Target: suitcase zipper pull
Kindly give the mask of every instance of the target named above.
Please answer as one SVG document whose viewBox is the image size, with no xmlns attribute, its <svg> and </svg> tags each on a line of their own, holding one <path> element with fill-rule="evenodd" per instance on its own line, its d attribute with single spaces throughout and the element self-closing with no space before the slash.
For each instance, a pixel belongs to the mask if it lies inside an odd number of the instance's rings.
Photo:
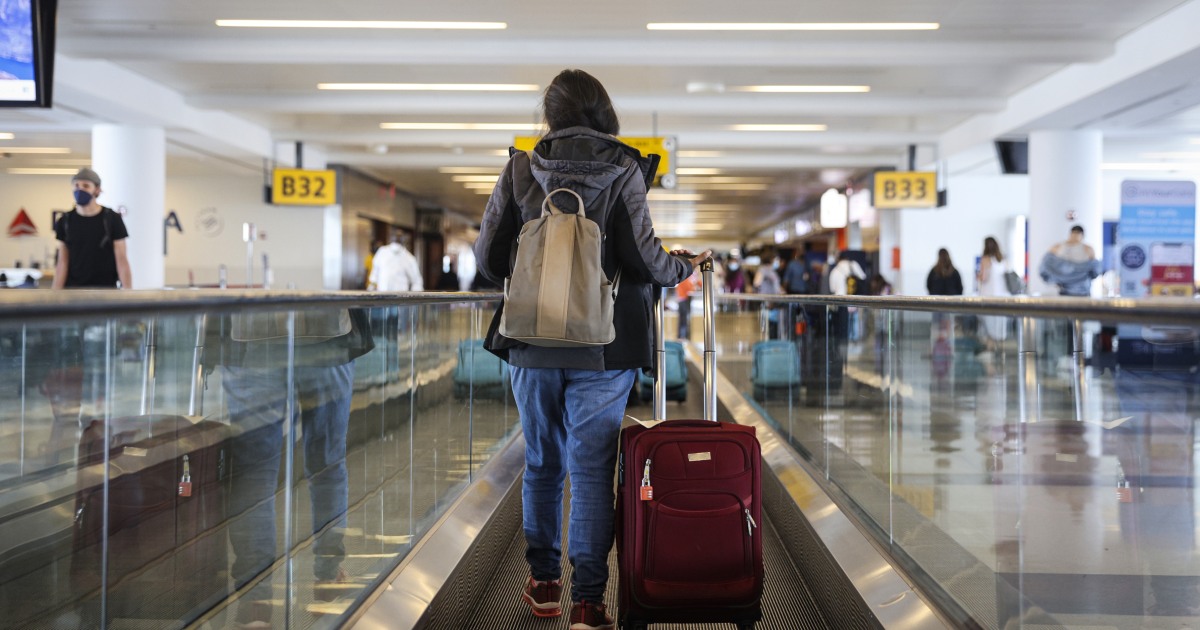
<svg viewBox="0 0 1200 630">
<path fill-rule="evenodd" d="M 744 511 L 747 523 L 747 527 L 748 535 L 751 536 L 753 535 L 753 529 L 757 527 L 756 523 L 752 517 L 748 509 L 744 509 Z"/>
<path fill-rule="evenodd" d="M 190 471 L 189 455 L 183 455 L 183 474 L 178 487 L 178 495 L 181 497 L 190 497 L 192 492 L 192 487 Z"/>
<path fill-rule="evenodd" d="M 651 460 L 647 459 L 645 463 L 643 478 L 642 477 L 640 492 L 640 497 L 642 501 L 649 501 L 653 500 L 653 489 L 650 482 L 650 470 Z"/>
</svg>

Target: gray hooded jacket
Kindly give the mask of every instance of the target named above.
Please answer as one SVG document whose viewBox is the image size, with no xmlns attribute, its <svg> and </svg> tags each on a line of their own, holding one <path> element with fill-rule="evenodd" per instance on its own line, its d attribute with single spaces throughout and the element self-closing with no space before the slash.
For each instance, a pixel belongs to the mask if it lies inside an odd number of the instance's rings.
<svg viewBox="0 0 1200 630">
<path fill-rule="evenodd" d="M 531 153 L 518 152 L 510 159 L 489 199 L 474 250 L 479 270 L 487 279 L 500 285 L 510 275 L 521 225 L 538 217 L 547 191 L 569 187 L 583 198 L 588 218 L 598 223 L 604 236 L 602 267 L 610 279 L 622 268 L 619 292 L 614 308 L 615 340 L 606 346 L 593 348 L 548 348 L 531 346 L 501 337 L 496 330 L 499 317 L 495 317 L 488 333 L 487 348 L 503 357 L 516 367 L 603 370 L 634 369 L 652 365 L 651 320 L 651 285 L 674 286 L 692 273 L 690 262 L 670 256 L 654 233 L 646 198 L 645 173 L 650 164 L 635 150 L 610 136 L 584 127 L 572 127 L 545 135 Z M 568 210 L 576 205 L 574 198 L 556 199 L 556 204 Z"/>
</svg>

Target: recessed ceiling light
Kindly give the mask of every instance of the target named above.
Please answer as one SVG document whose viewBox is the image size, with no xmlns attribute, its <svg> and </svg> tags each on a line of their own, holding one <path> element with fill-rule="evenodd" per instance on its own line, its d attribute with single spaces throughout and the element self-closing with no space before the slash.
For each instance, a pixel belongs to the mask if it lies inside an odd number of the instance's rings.
<svg viewBox="0 0 1200 630">
<path fill-rule="evenodd" d="M 489 182 L 494 184 L 498 180 L 499 176 L 498 174 L 495 175 L 454 175 L 451 179 L 456 182 Z"/>
<path fill-rule="evenodd" d="M 684 176 L 689 175 L 717 175 L 723 172 L 723 170 L 718 168 L 699 168 L 694 167 L 690 168 L 676 168 L 676 175 Z"/>
<path fill-rule="evenodd" d="M 61 168 L 10 168 L 6 170 L 9 174 L 20 175 L 73 175 L 77 173 L 77 169 L 71 168 L 67 169 Z"/>
<path fill-rule="evenodd" d="M 827 125 L 821 124 L 737 124 L 729 126 L 729 129 L 735 131 L 781 132 L 819 132 L 827 130 Z"/>
<path fill-rule="evenodd" d="M 417 122 L 403 122 L 389 123 L 385 122 L 380 124 L 381 129 L 392 130 L 472 130 L 495 131 L 539 131 L 545 127 L 540 123 L 439 123 Z"/>
<path fill-rule="evenodd" d="M 727 88 L 731 91 L 765 93 L 866 93 L 871 91 L 870 86 L 862 85 L 749 85 L 747 86 L 738 86 Z"/>
<path fill-rule="evenodd" d="M 689 151 L 685 150 L 681 150 L 677 152 L 677 156 L 681 158 L 710 158 L 721 157 L 725 153 L 723 151 L 709 150 L 693 150 Z"/>
<path fill-rule="evenodd" d="M 344 91 L 495 91 L 504 92 L 537 91 L 540 87 L 536 84 L 451 84 L 416 83 L 319 83 L 317 87 L 321 90 Z"/>
<path fill-rule="evenodd" d="M 14 134 L 10 132 L 0 132 L 0 140 L 11 140 L 15 138 Z"/>
<path fill-rule="evenodd" d="M 303 28 L 350 29 L 430 29 L 453 30 L 500 30 L 508 28 L 506 22 L 462 22 L 440 21 L 385 21 L 363 20 L 265 20 L 243 19 L 219 19 L 214 22 L 220 27 L 259 28 Z"/>
<path fill-rule="evenodd" d="M 480 174 L 499 175 L 501 168 L 497 167 L 481 166 L 483 167 L 442 167 L 438 168 L 438 172 L 444 174 Z"/>
<path fill-rule="evenodd" d="M 15 154 L 68 154 L 72 151 L 68 148 L 56 147 L 0 147 L 0 153 Z"/>
<path fill-rule="evenodd" d="M 697 31 L 891 31 L 936 30 L 940 28 L 940 23 L 931 23 L 647 23 L 647 30 Z"/>
</svg>

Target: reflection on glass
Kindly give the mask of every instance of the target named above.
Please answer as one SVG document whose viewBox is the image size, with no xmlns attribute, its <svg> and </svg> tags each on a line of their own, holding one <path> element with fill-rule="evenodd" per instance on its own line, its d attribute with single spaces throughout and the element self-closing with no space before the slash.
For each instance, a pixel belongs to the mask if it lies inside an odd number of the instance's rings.
<svg viewBox="0 0 1200 630">
<path fill-rule="evenodd" d="M 100 628 L 117 627 L 333 627 L 395 566 L 511 430 L 514 420 L 506 387 L 495 387 L 495 374 L 475 376 L 476 361 L 460 364 L 456 349 L 470 346 L 494 304 L 395 305 L 368 309 L 249 310 L 38 325 L 0 321 L 0 541 L 0 627 Z M 455 384 L 468 383 L 466 395 L 455 398 Z"/>
<path fill-rule="evenodd" d="M 833 308 L 793 305 L 787 317 L 804 322 L 790 340 L 802 361 L 800 386 L 775 389 L 763 385 L 788 381 L 791 367 L 782 361 L 763 379 L 764 349 L 782 341 L 773 326 L 746 326 L 763 317 L 752 304 L 745 311 L 720 314 L 721 369 L 849 501 L 848 507 L 924 588 L 943 592 L 953 604 L 951 615 L 987 627 L 1188 627 L 1200 618 L 1200 552 L 1197 547 L 1196 422 L 1200 405 L 1200 344 L 1189 328 L 1147 327 L 947 312 L 929 313 L 870 308 Z"/>
</svg>

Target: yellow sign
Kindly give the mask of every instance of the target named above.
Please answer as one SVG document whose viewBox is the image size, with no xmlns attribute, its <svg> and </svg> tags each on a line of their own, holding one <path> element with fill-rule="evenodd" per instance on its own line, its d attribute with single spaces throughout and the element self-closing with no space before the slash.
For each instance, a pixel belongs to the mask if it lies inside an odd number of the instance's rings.
<svg viewBox="0 0 1200 630">
<path fill-rule="evenodd" d="M 279 205 L 313 205 L 320 206 L 337 204 L 337 183 L 336 170 L 274 169 L 271 203 Z"/>
<path fill-rule="evenodd" d="M 675 149 L 675 137 L 635 137 L 617 136 L 618 140 L 638 150 L 644 155 L 655 154 L 661 156 L 655 176 L 655 183 L 659 183 L 659 179 L 666 174 L 673 174 L 674 168 L 672 157 Z M 532 151 L 541 137 L 525 136 L 519 136 L 514 139 L 514 148 L 523 151 Z"/>
<path fill-rule="evenodd" d="M 881 171 L 874 174 L 874 183 L 873 206 L 878 209 L 915 208 L 932 208 L 937 206 L 937 181 L 935 172 L 907 172 Z"/>
</svg>

